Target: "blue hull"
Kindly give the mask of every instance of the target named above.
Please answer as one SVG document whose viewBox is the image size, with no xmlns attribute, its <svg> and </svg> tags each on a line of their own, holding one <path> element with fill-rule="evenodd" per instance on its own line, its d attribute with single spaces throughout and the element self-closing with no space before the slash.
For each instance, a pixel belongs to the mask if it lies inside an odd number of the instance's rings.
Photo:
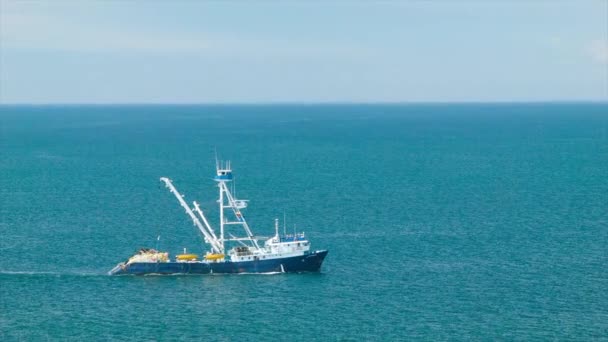
<svg viewBox="0 0 608 342">
<path fill-rule="evenodd" d="M 132 263 L 128 265 L 118 265 L 108 273 L 111 275 L 135 275 L 158 274 L 227 274 L 250 273 L 259 273 L 282 272 L 290 273 L 305 272 L 318 272 L 328 252 L 329 251 L 318 251 L 305 255 L 293 257 L 277 259 L 236 262 L 227 261 L 225 262 L 169 262 L 147 263 Z"/>
</svg>

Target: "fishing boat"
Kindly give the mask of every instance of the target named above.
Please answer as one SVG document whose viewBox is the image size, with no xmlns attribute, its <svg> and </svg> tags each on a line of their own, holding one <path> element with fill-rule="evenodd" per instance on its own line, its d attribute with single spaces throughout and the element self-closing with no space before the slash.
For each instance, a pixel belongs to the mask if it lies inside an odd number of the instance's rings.
<svg viewBox="0 0 608 342">
<path fill-rule="evenodd" d="M 283 234 L 279 234 L 279 221 L 275 218 L 274 227 L 274 236 L 270 237 L 255 236 L 241 211 L 249 206 L 247 200 L 237 199 L 227 184 L 234 180 L 230 161 L 222 162 L 216 160 L 216 174 L 214 178 L 219 188 L 219 234 L 213 229 L 198 203 L 194 201 L 191 208 L 169 178 L 164 177 L 160 179 L 175 197 L 203 236 L 208 249 L 202 257 L 185 251 L 171 259 L 168 253 L 150 249 L 142 249 L 124 262 L 120 263 L 109 271 L 110 275 L 183 274 L 282 273 L 319 272 L 328 250 L 311 250 L 310 243 L 303 232 L 287 234 L 284 229 Z M 240 226 L 245 236 L 233 236 L 234 228 Z"/>
</svg>

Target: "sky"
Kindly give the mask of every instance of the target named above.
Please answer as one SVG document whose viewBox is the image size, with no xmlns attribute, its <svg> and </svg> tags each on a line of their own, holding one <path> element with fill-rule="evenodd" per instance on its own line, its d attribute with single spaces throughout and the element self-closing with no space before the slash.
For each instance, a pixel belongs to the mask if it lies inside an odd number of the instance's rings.
<svg viewBox="0 0 608 342">
<path fill-rule="evenodd" d="M 423 102 L 561 101 L 608 101 L 608 0 L 579 0 L 575 1 L 523 0 L 450 1 L 443 0 L 383 2 L 377 1 L 258 1 L 32 1 L 0 0 L 0 104 L 123 103 L 232 103 Z"/>
</svg>

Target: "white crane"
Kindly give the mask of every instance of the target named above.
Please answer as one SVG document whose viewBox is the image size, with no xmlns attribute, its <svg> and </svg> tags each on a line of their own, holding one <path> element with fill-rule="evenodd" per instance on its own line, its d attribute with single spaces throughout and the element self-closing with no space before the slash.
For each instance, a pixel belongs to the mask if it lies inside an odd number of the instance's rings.
<svg viewBox="0 0 608 342">
<path fill-rule="evenodd" d="M 213 231 L 203 213 L 196 202 L 194 202 L 194 207 L 197 212 L 205 223 L 204 227 L 192 210 L 187 204 L 183 198 L 184 196 L 179 193 L 172 183 L 170 179 L 165 177 L 161 177 L 160 180 L 164 182 L 166 186 L 175 196 L 188 215 L 190 216 L 194 223 L 205 237 L 205 241 L 211 245 L 213 252 L 223 254 L 224 250 L 223 241 L 220 242 L 215 235 L 214 231 Z"/>
</svg>

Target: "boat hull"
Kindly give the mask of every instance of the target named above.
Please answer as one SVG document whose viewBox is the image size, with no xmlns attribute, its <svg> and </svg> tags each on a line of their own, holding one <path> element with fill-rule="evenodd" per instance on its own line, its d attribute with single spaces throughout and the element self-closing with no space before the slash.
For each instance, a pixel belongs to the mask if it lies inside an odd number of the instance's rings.
<svg viewBox="0 0 608 342">
<path fill-rule="evenodd" d="M 137 262 L 129 264 L 119 264 L 108 273 L 111 275 L 135 275 L 158 274 L 227 274 L 250 273 L 260 273 L 283 272 L 288 273 L 311 272 L 318 272 L 328 252 L 327 250 L 322 250 L 299 256 L 275 259 L 264 259 L 251 261 L 235 262 L 228 261 L 222 262 L 209 262 L 205 261 L 189 262 Z"/>
</svg>

